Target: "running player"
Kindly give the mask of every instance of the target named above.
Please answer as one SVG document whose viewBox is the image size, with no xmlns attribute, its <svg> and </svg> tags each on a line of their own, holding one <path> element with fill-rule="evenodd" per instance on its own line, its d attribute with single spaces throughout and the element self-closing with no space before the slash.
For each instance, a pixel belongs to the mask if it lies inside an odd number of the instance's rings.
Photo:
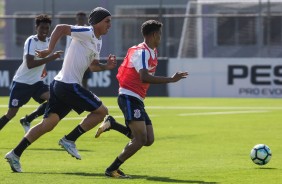
<svg viewBox="0 0 282 184">
<path fill-rule="evenodd" d="M 122 152 L 105 171 L 106 176 L 118 178 L 128 178 L 129 176 L 123 173 L 119 168 L 122 164 L 144 146 L 149 146 L 153 144 L 154 140 L 154 135 L 152 123 L 147 113 L 143 102 L 150 84 L 160 84 L 176 82 L 187 77 L 188 73 L 186 72 L 177 72 L 172 77 L 154 76 L 157 65 L 157 48 L 161 39 L 161 33 L 162 23 L 154 20 L 148 20 L 142 24 L 141 31 L 145 41 L 136 46 L 129 48 L 127 54 L 118 70 L 117 78 L 119 82 L 119 89 L 118 104 L 125 117 L 126 127 L 116 122 L 113 117 L 108 115 L 97 131 L 95 137 L 99 137 L 100 134 L 110 129 L 114 129 L 131 138 L 130 142 L 125 147 Z"/>
<path fill-rule="evenodd" d="M 51 19 L 46 15 L 40 15 L 35 18 L 36 32 L 38 34 L 29 36 L 26 40 L 24 46 L 23 61 L 15 74 L 11 87 L 9 106 L 7 113 L 0 118 L 0 130 L 13 118 L 15 117 L 20 107 L 26 104 L 32 98 L 36 101 L 41 104 L 35 111 L 20 120 L 20 121 L 26 133 L 30 127 L 30 123 L 37 117 L 43 115 L 49 98 L 49 86 L 43 83 L 42 79 L 46 76 L 45 68 L 45 64 L 58 58 L 59 58 L 62 52 L 56 52 L 52 55 L 41 59 L 35 56 L 35 50 L 42 50 L 48 48 L 49 40 L 51 40 L 47 37 L 49 33 L 51 25 Z"/>
<path fill-rule="evenodd" d="M 99 54 L 101 49 L 102 41 L 101 35 L 106 35 L 111 26 L 111 15 L 109 11 L 101 7 L 97 7 L 91 11 L 88 21 L 91 26 L 84 26 L 86 27 L 61 24 L 57 25 L 53 32 L 52 32 L 48 49 L 38 52 L 39 56 L 43 57 L 50 54 L 53 50 L 57 42 L 62 36 L 71 35 L 72 39 L 68 52 L 64 60 L 62 68 L 50 86 L 50 98 L 42 122 L 30 129 L 19 144 L 14 149 L 7 153 L 5 157 L 9 163 L 11 168 L 15 172 L 22 172 L 21 166 L 19 160 L 22 154 L 27 147 L 41 136 L 50 131 L 58 124 L 60 120 L 64 118 L 72 109 L 79 114 L 85 111 L 90 112 L 82 121 L 78 126 L 73 129 L 69 134 L 60 139 L 59 143 L 69 154 L 78 159 L 82 159 L 76 148 L 75 142 L 77 138 L 94 127 L 103 120 L 108 113 L 107 109 L 96 95 L 81 86 L 83 74 L 88 67 L 93 72 L 112 69 L 116 67 L 116 61 L 115 56 L 110 55 L 106 64 L 99 63 Z"/>
</svg>

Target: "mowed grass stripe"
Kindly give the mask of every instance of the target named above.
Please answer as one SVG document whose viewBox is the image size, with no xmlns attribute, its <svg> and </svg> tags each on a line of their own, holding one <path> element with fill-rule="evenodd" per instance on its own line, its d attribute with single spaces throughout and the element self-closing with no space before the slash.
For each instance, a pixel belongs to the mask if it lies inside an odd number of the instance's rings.
<svg viewBox="0 0 282 184">
<path fill-rule="evenodd" d="M 36 102 L 30 101 L 27 105 L 33 108 L 22 107 L 16 117 L 0 131 L 0 184 L 26 184 L 35 183 L 48 184 L 52 183 L 61 184 L 74 184 L 78 183 L 89 184 L 140 184 L 188 183 L 239 184 L 248 184 L 259 183 L 276 184 L 282 182 L 282 146 L 281 142 L 282 136 L 281 132 L 282 128 L 282 99 L 268 99 L 190 98 L 164 98 L 148 97 L 145 101 L 146 108 L 154 126 L 155 141 L 152 146 L 143 148 L 121 166 L 125 173 L 131 175 L 133 179 L 125 180 L 113 180 L 104 176 L 104 171 L 120 153 L 129 141 L 127 137 L 112 130 L 101 135 L 98 139 L 93 138 L 97 127 L 81 136 L 76 143 L 83 160 L 77 161 L 58 146 L 58 140 L 75 128 L 88 113 L 78 115 L 73 111 L 66 117 L 74 120 L 62 120 L 54 130 L 48 133 L 32 144 L 24 153 L 21 158 L 21 162 L 24 172 L 20 174 L 12 173 L 9 166 L 3 158 L 6 153 L 17 145 L 24 135 L 24 131 L 19 122 L 20 118 L 31 112 L 39 106 Z M 249 155 L 253 146 L 260 143 L 267 144 L 272 151 L 273 156 L 270 162 L 262 167 L 253 164 Z M 109 98 L 101 97 L 102 101 L 109 109 L 109 113 L 115 117 L 122 123 L 124 119 L 120 110 L 117 106 L 116 98 Z M 0 97 L 0 102 L 6 108 L 0 108 L 2 115 L 7 111 L 8 97 Z M 31 125 L 36 125 L 43 117 L 38 117 Z M 231 111 L 236 114 L 222 114 L 212 115 L 216 113 L 230 113 Z M 180 116 L 180 114 L 197 114 L 189 116 Z M 204 115 L 198 113 L 211 114 Z"/>
</svg>

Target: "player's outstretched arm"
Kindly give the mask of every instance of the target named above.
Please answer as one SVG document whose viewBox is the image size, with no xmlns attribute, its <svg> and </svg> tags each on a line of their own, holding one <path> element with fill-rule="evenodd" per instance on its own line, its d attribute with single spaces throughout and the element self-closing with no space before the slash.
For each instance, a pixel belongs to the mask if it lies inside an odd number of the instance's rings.
<svg viewBox="0 0 282 184">
<path fill-rule="evenodd" d="M 59 59 L 63 52 L 64 51 L 56 51 L 54 54 L 50 55 L 47 57 L 37 60 L 35 60 L 33 55 L 25 55 L 28 69 L 31 69 L 42 65 L 57 59 L 58 57 Z"/>
<path fill-rule="evenodd" d="M 141 81 L 144 83 L 159 84 L 169 83 L 176 82 L 182 79 L 187 78 L 188 74 L 188 72 L 179 72 L 175 73 L 172 77 L 156 76 L 154 76 L 149 74 L 147 69 L 141 69 L 139 72 Z"/>
<path fill-rule="evenodd" d="M 54 49 L 58 40 L 63 36 L 67 35 L 71 35 L 71 26 L 66 24 L 58 24 L 55 28 L 51 34 L 50 41 L 48 49 L 47 49 L 40 51 L 37 50 L 36 52 L 38 57 L 43 58 L 49 55 Z"/>
</svg>

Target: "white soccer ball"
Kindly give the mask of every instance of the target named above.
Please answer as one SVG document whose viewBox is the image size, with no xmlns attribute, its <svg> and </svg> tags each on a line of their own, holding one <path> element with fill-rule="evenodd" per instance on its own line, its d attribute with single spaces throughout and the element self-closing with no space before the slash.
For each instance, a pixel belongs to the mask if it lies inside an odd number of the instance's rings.
<svg viewBox="0 0 282 184">
<path fill-rule="evenodd" d="M 256 145 L 255 145 L 251 151 L 251 152 L 250 156 L 253 162 L 258 165 L 263 165 L 267 164 L 270 160 L 272 156 L 271 150 L 270 149 L 267 145 L 263 144 L 258 144 Z"/>
</svg>

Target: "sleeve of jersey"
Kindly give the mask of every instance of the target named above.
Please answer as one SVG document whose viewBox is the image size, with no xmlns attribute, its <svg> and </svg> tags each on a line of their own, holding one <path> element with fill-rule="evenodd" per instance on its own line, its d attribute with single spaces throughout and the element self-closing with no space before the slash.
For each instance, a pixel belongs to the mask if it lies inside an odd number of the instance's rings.
<svg viewBox="0 0 282 184">
<path fill-rule="evenodd" d="M 136 50 L 134 54 L 132 56 L 131 61 L 133 66 L 138 73 L 142 69 L 148 69 L 148 62 L 150 54 L 149 53 L 146 49 L 139 49 L 141 50 Z"/>
<path fill-rule="evenodd" d="M 34 57 L 35 53 L 35 40 L 32 38 L 28 38 L 25 43 L 24 48 L 24 55 L 33 55 Z"/>
<path fill-rule="evenodd" d="M 85 41 L 91 39 L 92 33 L 92 31 L 90 27 L 82 26 L 71 26 L 71 35 L 72 39 L 76 39 L 81 41 Z"/>
</svg>

